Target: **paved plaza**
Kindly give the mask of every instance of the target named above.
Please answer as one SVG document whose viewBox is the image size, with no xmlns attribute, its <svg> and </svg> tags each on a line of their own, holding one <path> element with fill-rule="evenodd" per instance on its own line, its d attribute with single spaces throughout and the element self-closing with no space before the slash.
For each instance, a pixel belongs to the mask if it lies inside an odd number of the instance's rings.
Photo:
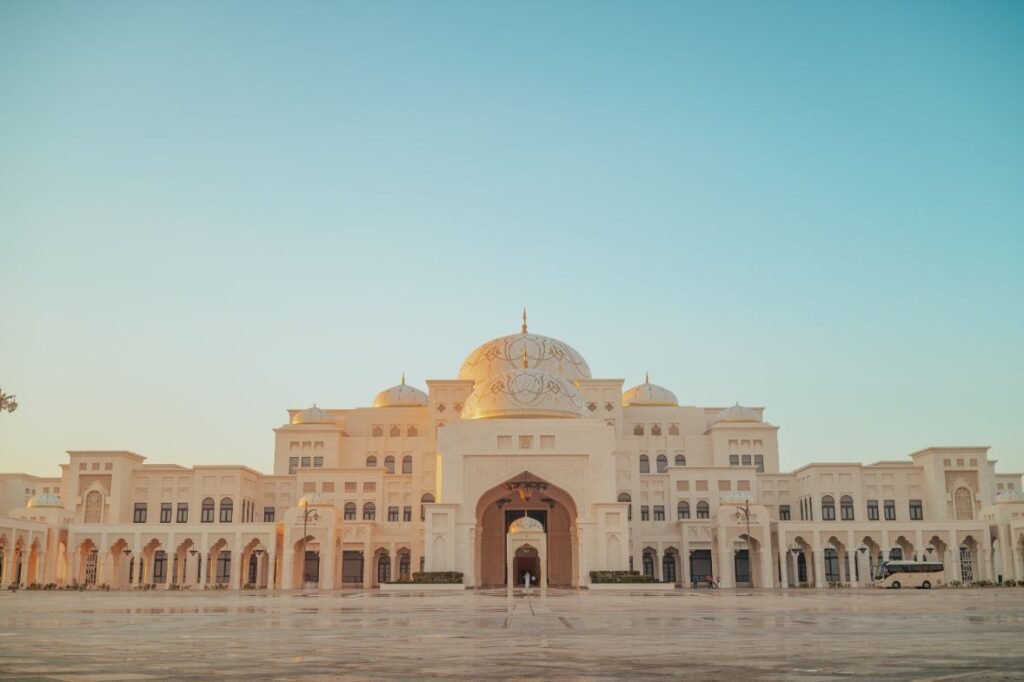
<svg viewBox="0 0 1024 682">
<path fill-rule="evenodd" d="M 569 679 L 590 680 L 667 678 L 828 680 L 857 678 L 905 680 L 1024 679 L 1024 589 L 994 589 L 908 591 L 904 590 L 678 591 L 658 594 L 554 591 L 547 597 L 518 597 L 510 603 L 501 592 L 395 594 L 373 591 L 317 594 L 248 592 L 47 593 L 0 593 L 0 680 L 40 680 L 214 679 L 228 677 L 251 679 Z"/>
</svg>

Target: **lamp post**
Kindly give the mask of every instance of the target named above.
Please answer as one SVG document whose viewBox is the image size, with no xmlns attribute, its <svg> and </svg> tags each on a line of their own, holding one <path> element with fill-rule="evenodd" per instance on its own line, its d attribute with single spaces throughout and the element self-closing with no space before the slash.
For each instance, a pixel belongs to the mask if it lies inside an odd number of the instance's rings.
<svg viewBox="0 0 1024 682">
<path fill-rule="evenodd" d="M 303 529 L 301 563 L 301 579 L 302 589 L 305 590 L 306 581 L 305 579 L 306 561 L 307 529 L 310 518 L 314 523 L 319 520 L 319 516 L 315 508 L 310 509 L 310 503 L 316 501 L 308 497 L 304 497 L 300 503 L 303 509 Z"/>
<path fill-rule="evenodd" d="M 9 395 L 0 390 L 0 412 L 5 411 L 12 413 L 17 409 L 18 405 L 15 399 L 16 395 Z"/>
</svg>

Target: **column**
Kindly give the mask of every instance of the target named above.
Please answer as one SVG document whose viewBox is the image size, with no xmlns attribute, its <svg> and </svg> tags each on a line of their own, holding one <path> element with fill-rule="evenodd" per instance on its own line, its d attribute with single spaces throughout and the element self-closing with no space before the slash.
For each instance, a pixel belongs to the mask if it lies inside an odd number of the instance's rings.
<svg viewBox="0 0 1024 682">
<path fill-rule="evenodd" d="M 1001 566 L 1000 572 L 1002 573 L 1004 581 L 1009 579 L 1013 579 L 1015 574 L 1014 565 L 1014 560 L 1015 548 L 1010 540 L 1009 526 L 1003 524 L 999 524 L 997 532 L 1000 550 Z"/>
<path fill-rule="evenodd" d="M 336 562 L 335 552 L 334 533 L 332 529 L 327 529 L 324 540 L 321 544 L 320 557 L 320 580 L 319 584 L 322 589 L 334 589 L 335 566 Z M 392 574 L 392 580 L 397 580 L 397 565 L 398 557 L 395 553 L 395 570 Z"/>
<path fill-rule="evenodd" d="M 684 532 L 682 535 L 680 562 L 680 572 L 682 585 L 684 588 L 691 586 L 690 559 L 690 551 L 688 541 Z"/>
<path fill-rule="evenodd" d="M 80 583 L 81 557 L 81 548 L 79 544 L 74 551 L 71 556 L 68 573 L 68 584 L 76 583 Z"/>
<path fill-rule="evenodd" d="M 770 542 L 761 545 L 759 549 L 759 553 L 761 557 L 761 571 L 762 581 L 759 587 L 764 588 L 770 588 L 774 587 L 774 571 L 772 563 L 772 550 L 771 552 Z"/>
<path fill-rule="evenodd" d="M 731 588 L 735 586 L 734 577 L 735 563 L 731 548 L 725 542 L 719 543 L 718 561 L 718 565 L 713 567 L 713 572 L 717 574 L 720 588 Z"/>
<path fill-rule="evenodd" d="M 963 581 L 960 562 L 960 552 L 955 530 L 949 530 L 947 534 L 947 555 L 950 561 L 946 565 L 946 573 L 952 580 Z"/>
<path fill-rule="evenodd" d="M 788 565 L 791 553 L 782 541 L 780 536 L 779 564 L 780 562 L 780 585 L 782 589 L 789 589 Z"/>
<path fill-rule="evenodd" d="M 0 574 L 0 587 L 5 588 L 9 583 L 12 575 L 13 575 L 11 571 L 13 558 L 13 546 L 4 547 L 2 574 Z"/>
<path fill-rule="evenodd" d="M 368 544 L 364 545 L 363 568 L 363 588 L 368 589 L 372 588 L 373 580 L 373 555 Z"/>
<path fill-rule="evenodd" d="M 1012 549 L 1014 558 L 1015 570 L 1015 579 L 1019 581 L 1024 580 L 1024 552 L 1017 549 L 1016 543 L 1012 543 Z"/>
<path fill-rule="evenodd" d="M 281 553 L 281 589 L 289 590 L 294 588 L 294 551 L 287 549 Z"/>
<path fill-rule="evenodd" d="M 662 569 L 664 557 L 663 556 L 662 543 L 658 542 L 655 546 L 656 550 L 653 563 L 654 563 L 654 576 L 656 581 L 659 582 L 663 581 Z"/>
</svg>

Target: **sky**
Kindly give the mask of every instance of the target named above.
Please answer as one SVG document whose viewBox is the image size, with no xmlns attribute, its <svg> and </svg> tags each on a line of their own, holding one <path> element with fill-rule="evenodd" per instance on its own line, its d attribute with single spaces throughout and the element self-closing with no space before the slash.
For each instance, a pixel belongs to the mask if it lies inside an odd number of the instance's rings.
<svg viewBox="0 0 1024 682">
<path fill-rule="evenodd" d="M 51 2 L 5 0 L 0 10 L 0 390 L 17 395 L 18 411 L 0 414 L 0 470 L 57 476 L 67 450 L 124 449 L 178 465 L 230 463 L 271 471 L 274 433 L 290 408 L 366 406 L 405 372 L 411 384 L 455 376 L 464 357 L 480 342 L 518 330 L 521 307 L 528 307 L 531 331 L 562 339 L 584 355 L 596 376 L 640 383 L 645 371 L 689 405 L 757 405 L 778 431 L 783 471 L 814 461 L 887 461 L 931 445 L 989 445 L 999 471 L 1024 473 L 1024 4 L 1017 2 L 281 2 Z"/>
</svg>

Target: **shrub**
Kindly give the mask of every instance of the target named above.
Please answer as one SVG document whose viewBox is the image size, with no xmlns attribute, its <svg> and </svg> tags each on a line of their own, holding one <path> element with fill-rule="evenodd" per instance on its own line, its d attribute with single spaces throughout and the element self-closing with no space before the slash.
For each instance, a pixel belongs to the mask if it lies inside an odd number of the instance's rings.
<svg viewBox="0 0 1024 682">
<path fill-rule="evenodd" d="M 412 583 L 443 584 L 463 584 L 463 573 L 459 572 L 453 572 L 435 571 L 433 572 L 416 572 L 412 574 Z"/>
<path fill-rule="evenodd" d="M 7 589 L 12 592 L 16 592 L 19 588 L 20 586 L 16 583 L 11 583 L 8 587 Z"/>
<path fill-rule="evenodd" d="M 972 583 L 972 586 L 977 587 L 985 588 L 986 587 L 991 587 L 994 585 L 992 581 L 986 580 L 979 580 Z"/>
<path fill-rule="evenodd" d="M 246 583 L 243 585 L 243 589 L 248 590 L 253 590 L 257 589 L 257 587 L 255 583 Z"/>
<path fill-rule="evenodd" d="M 1017 582 L 1013 579 L 1006 579 L 1002 584 L 1003 587 L 1015 587 L 1017 586 Z"/>
<path fill-rule="evenodd" d="M 657 582 L 653 576 L 642 575 L 637 571 L 590 571 L 591 582 L 599 584 L 604 583 L 652 583 Z"/>
<path fill-rule="evenodd" d="M 961 581 L 957 580 L 952 580 L 947 583 L 947 586 L 953 588 L 958 588 L 962 587 L 963 583 Z"/>
</svg>

